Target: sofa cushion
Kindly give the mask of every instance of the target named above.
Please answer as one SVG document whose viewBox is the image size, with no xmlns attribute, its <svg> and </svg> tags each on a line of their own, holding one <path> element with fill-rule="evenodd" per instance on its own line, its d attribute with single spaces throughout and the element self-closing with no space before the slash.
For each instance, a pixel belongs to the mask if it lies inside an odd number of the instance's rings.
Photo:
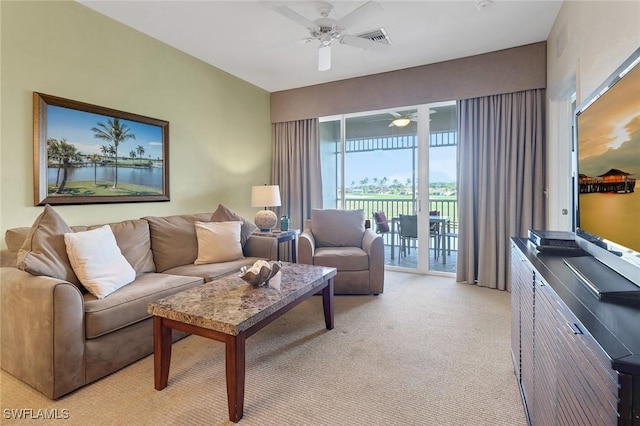
<svg viewBox="0 0 640 426">
<path fill-rule="evenodd" d="M 136 278 L 136 272 L 121 253 L 110 226 L 104 226 L 83 232 L 72 232 L 64 234 L 64 239 L 68 256 L 73 269 L 83 286 L 99 299 L 104 298 L 119 288 L 131 283 Z"/>
<path fill-rule="evenodd" d="M 322 247 L 316 249 L 313 260 L 314 265 L 321 266 L 335 267 L 339 271 L 352 271 L 369 270 L 369 257 L 365 251 L 357 247 Z"/>
<path fill-rule="evenodd" d="M 248 221 L 242 217 L 232 210 L 221 204 L 220 203 L 218 207 L 211 217 L 211 221 L 215 222 L 236 221 L 242 221 L 241 234 L 241 242 L 243 248 L 246 243 L 251 236 L 254 231 L 258 229 L 256 225 Z"/>
<path fill-rule="evenodd" d="M 362 247 L 362 240 L 365 230 L 364 210 L 318 209 L 312 209 L 311 215 L 312 231 L 317 247 L 324 247 L 328 246 L 339 247 Z"/>
<path fill-rule="evenodd" d="M 198 251 L 197 238 L 195 228 L 195 222 L 198 221 L 206 222 L 210 220 L 212 213 L 201 213 L 197 214 L 178 215 L 161 217 L 147 216 L 142 219 L 149 221 L 152 253 L 157 272 L 162 272 L 170 268 L 188 264 L 193 264 L 197 257 Z"/>
<path fill-rule="evenodd" d="M 24 243 L 31 229 L 30 227 L 18 227 L 16 228 L 8 229 L 5 233 L 5 241 L 7 245 L 7 249 L 12 252 L 17 253 Z"/>
<path fill-rule="evenodd" d="M 134 269 L 137 275 L 156 271 L 152 253 L 149 228 L 149 224 L 146 220 L 140 219 L 135 219 L 113 223 L 109 223 L 122 254 Z M 73 231 L 78 232 L 95 229 L 104 225 L 94 225 L 90 226 L 71 226 Z"/>
<path fill-rule="evenodd" d="M 133 282 L 115 291 L 108 298 L 98 299 L 90 294 L 84 295 L 85 325 L 85 334 L 87 339 L 95 338 L 138 322 L 150 317 L 147 311 L 148 304 L 163 297 L 167 297 L 180 291 L 197 286 L 203 283 L 203 279 L 198 277 L 179 276 L 153 273 L 140 276 Z"/>
<path fill-rule="evenodd" d="M 230 261 L 239 259 L 244 257 L 240 237 L 242 221 L 214 222 L 195 222 L 198 245 L 198 256 L 194 263 L 197 265 Z"/>
<path fill-rule="evenodd" d="M 189 264 L 167 269 L 164 273 L 175 275 L 181 275 L 202 277 L 207 282 L 231 273 L 239 273 L 242 266 L 250 266 L 260 258 L 252 257 L 248 257 L 237 260 L 219 263 L 202 264 L 202 265 Z"/>
<path fill-rule="evenodd" d="M 36 219 L 18 253 L 17 264 L 18 268 L 34 275 L 42 275 L 60 279 L 70 282 L 82 288 L 80 282 L 73 270 L 67 255 L 64 239 L 64 234 L 73 231 L 50 205 L 46 205 L 43 212 Z"/>
</svg>

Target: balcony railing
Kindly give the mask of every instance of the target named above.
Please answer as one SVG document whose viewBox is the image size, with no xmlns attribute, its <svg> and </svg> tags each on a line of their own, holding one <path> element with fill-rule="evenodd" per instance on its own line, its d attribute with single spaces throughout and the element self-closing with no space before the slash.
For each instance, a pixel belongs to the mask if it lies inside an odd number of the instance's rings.
<svg viewBox="0 0 640 426">
<path fill-rule="evenodd" d="M 345 209 L 353 210 L 360 209 L 364 210 L 365 218 L 371 220 L 371 227 L 375 231 L 375 222 L 373 219 L 373 213 L 379 211 L 383 211 L 389 220 L 402 214 L 416 214 L 417 199 L 395 199 L 391 198 L 387 199 L 381 198 L 370 199 L 362 197 L 356 198 L 345 198 Z M 429 202 L 429 211 L 438 211 L 443 216 L 448 216 L 450 223 L 450 231 L 457 234 L 458 214 L 458 203 L 457 199 L 445 199 L 431 198 Z M 453 238 L 451 242 L 451 250 L 457 249 L 457 239 Z M 391 244 L 390 235 L 384 235 L 385 246 Z"/>
</svg>

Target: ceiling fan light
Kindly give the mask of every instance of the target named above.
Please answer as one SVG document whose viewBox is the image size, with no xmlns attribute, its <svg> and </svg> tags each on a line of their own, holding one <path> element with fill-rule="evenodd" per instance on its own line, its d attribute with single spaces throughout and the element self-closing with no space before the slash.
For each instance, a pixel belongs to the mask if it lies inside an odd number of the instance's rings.
<svg viewBox="0 0 640 426">
<path fill-rule="evenodd" d="M 319 52 L 318 71 L 328 71 L 331 67 L 331 49 L 330 45 L 324 45 L 319 48 Z"/>
<path fill-rule="evenodd" d="M 397 118 L 392 121 L 392 124 L 397 127 L 404 127 L 408 125 L 411 121 L 409 118 L 403 117 L 399 117 L 401 118 Z"/>
</svg>

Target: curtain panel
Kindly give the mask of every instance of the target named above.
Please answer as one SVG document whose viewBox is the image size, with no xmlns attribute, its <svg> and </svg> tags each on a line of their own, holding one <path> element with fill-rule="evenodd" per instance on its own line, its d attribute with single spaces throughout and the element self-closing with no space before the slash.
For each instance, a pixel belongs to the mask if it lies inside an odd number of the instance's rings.
<svg viewBox="0 0 640 426">
<path fill-rule="evenodd" d="M 510 237 L 526 237 L 529 228 L 543 229 L 545 221 L 545 166 L 545 89 L 538 89 L 520 92 L 462 100 L 458 102 L 459 149 L 459 248 L 457 270 L 457 281 L 497 289 L 510 291 Z"/>
<path fill-rule="evenodd" d="M 272 124 L 273 134 L 273 153 L 272 182 L 280 187 L 282 205 L 279 210 L 280 215 L 287 214 L 290 218 L 290 225 L 292 229 L 302 229 L 306 218 L 310 218 L 311 208 L 322 208 L 322 185 L 320 155 L 319 122 L 316 118 L 277 123 Z"/>
</svg>

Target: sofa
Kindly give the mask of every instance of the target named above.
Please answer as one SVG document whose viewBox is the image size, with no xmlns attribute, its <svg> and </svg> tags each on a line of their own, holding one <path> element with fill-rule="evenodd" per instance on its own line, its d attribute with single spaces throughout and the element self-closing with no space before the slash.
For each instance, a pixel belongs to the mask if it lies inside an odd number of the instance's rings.
<svg viewBox="0 0 640 426">
<path fill-rule="evenodd" d="M 158 217 L 150 216 L 105 225 L 69 227 L 53 208 L 47 205 L 32 227 L 8 229 L 5 234 L 7 249 L 2 250 L 2 266 L 0 270 L 0 368 L 54 400 L 153 353 L 152 319 L 147 312 L 147 305 L 156 300 L 199 285 L 224 275 L 234 273 L 260 259 L 277 259 L 277 244 L 275 239 L 252 235 L 255 226 L 221 204 L 215 212 Z M 78 278 L 80 273 L 77 253 L 70 252 L 67 237 L 89 236 L 94 229 L 113 237 L 126 264 L 124 270 L 133 270 L 132 281 L 115 289 L 111 288 L 106 295 L 89 291 Z M 204 250 L 197 225 L 214 228 L 221 222 L 240 233 L 240 255 L 235 257 L 201 259 Z M 232 251 L 226 244 L 218 244 L 213 248 L 219 252 Z M 183 333 L 173 332 L 174 341 L 184 337 Z M 109 246 L 109 242 L 96 245 L 102 249 Z"/>
<path fill-rule="evenodd" d="M 303 231 L 300 235 L 298 246 L 298 262 L 321 266 L 336 267 L 337 275 L 334 280 L 334 294 L 378 295 L 384 291 L 384 244 L 381 236 L 365 226 L 365 218 L 363 210 L 326 209 L 312 209 L 311 218 L 305 221 Z"/>
</svg>

